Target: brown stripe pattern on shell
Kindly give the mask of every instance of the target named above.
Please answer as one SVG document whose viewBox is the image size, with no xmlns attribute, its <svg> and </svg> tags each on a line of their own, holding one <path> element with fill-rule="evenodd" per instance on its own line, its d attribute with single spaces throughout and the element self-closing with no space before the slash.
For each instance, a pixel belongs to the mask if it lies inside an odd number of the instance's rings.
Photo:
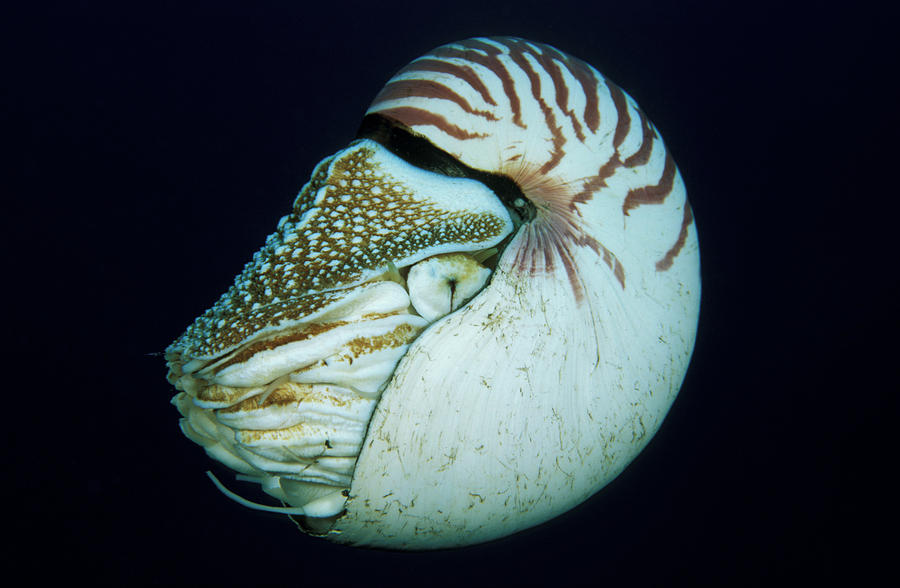
<svg viewBox="0 0 900 588">
<path fill-rule="evenodd" d="M 565 270 L 577 300 L 584 296 L 574 261 L 574 249 L 587 247 L 595 253 L 624 290 L 628 273 L 616 251 L 588 233 L 583 207 L 596 198 L 617 199 L 622 219 L 604 219 L 604 223 L 628 223 L 636 208 L 670 203 L 684 210 L 673 216 L 682 226 L 666 252 L 649 263 L 658 271 L 667 271 L 680 251 L 693 218 L 676 165 L 652 124 L 628 95 L 586 63 L 549 46 L 510 37 L 472 39 L 443 46 L 409 64 L 395 75 L 378 95 L 368 110 L 400 123 L 475 169 L 510 176 L 536 208 L 536 218 L 524 228 L 514 267 L 528 275 Z"/>
</svg>

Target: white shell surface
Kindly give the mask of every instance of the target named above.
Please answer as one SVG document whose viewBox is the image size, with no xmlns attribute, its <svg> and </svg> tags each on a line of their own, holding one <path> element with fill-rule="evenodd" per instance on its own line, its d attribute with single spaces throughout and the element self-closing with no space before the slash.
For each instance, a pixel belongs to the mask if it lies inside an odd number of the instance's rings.
<svg viewBox="0 0 900 588">
<path fill-rule="evenodd" d="M 654 290 L 622 289 L 596 266 L 595 279 L 585 278 L 586 299 L 576 304 L 566 280 L 520 280 L 514 271 L 496 271 L 489 288 L 458 313 L 448 316 L 419 337 L 401 362 L 375 410 L 354 477 L 347 513 L 337 524 L 335 537 L 366 545 L 429 549 L 481 542 L 533 526 L 574 507 L 614 478 L 651 439 L 677 394 L 693 348 L 697 309 L 692 297 L 673 296 L 671 292 L 693 293 L 690 288 L 698 288 L 694 263 L 673 265 L 667 284 Z M 578 263 L 591 263 L 592 252 L 578 255 Z"/>
</svg>

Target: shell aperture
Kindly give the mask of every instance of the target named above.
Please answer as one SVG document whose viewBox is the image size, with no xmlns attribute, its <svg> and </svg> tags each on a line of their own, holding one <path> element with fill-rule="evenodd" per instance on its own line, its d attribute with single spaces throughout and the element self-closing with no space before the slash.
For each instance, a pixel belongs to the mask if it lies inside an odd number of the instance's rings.
<svg viewBox="0 0 900 588">
<path fill-rule="evenodd" d="M 322 161 L 275 232 L 218 302 L 166 350 L 184 433 L 217 459 L 289 506 L 305 530 L 345 543 L 407 549 L 430 549 L 486 541 L 540 523 L 579 504 L 616 476 L 650 440 L 679 390 L 693 347 L 700 293 L 698 240 L 681 178 L 659 135 L 631 98 L 586 64 L 545 45 L 509 38 L 475 39 L 440 47 L 397 73 L 372 103 L 364 130 L 351 146 Z"/>
</svg>

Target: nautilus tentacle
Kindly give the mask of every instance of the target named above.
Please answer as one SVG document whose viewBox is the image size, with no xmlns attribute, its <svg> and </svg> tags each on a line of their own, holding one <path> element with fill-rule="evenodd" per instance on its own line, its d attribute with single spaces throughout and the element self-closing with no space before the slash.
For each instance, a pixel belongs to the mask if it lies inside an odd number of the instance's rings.
<svg viewBox="0 0 900 588">
<path fill-rule="evenodd" d="M 579 504 L 615 477 L 651 439 L 679 390 L 693 349 L 700 294 L 698 240 L 681 176 L 657 132 L 630 97 L 588 65 L 549 46 L 513 38 L 472 39 L 438 48 L 400 70 L 374 99 L 356 142 L 319 164 L 288 215 L 224 296 L 167 349 L 171 381 L 181 392 L 173 400 L 183 415 L 182 430 L 214 457 L 286 504 L 305 529 L 341 542 L 396 548 L 427 549 L 481 542 L 538 524 Z"/>
</svg>

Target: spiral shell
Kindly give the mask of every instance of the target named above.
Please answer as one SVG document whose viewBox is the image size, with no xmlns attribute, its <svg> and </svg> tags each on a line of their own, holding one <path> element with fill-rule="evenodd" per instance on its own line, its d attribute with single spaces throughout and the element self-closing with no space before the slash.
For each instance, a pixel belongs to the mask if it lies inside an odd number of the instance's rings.
<svg viewBox="0 0 900 588">
<path fill-rule="evenodd" d="M 513 38 L 483 38 L 445 45 L 410 63 L 388 82 L 369 108 L 357 141 L 319 164 L 288 215 L 224 296 L 167 349 L 167 359 L 185 434 L 205 447 L 208 453 L 286 504 L 305 530 L 345 543 L 407 549 L 428 549 L 482 542 L 538 524 L 579 504 L 615 477 L 651 439 L 679 390 L 693 348 L 700 296 L 699 249 L 691 211 L 679 172 L 657 132 L 631 98 L 588 65 L 549 46 Z"/>
</svg>

